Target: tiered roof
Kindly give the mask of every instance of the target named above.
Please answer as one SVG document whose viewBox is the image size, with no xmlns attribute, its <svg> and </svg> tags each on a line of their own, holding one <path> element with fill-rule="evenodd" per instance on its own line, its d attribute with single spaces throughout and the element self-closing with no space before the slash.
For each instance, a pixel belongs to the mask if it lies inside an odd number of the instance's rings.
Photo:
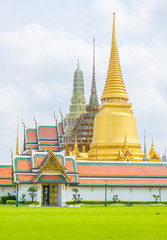
<svg viewBox="0 0 167 240">
<path fill-rule="evenodd" d="M 16 156 L 13 161 L 13 179 L 14 184 L 17 180 L 21 183 L 56 183 L 64 183 L 68 184 L 70 183 L 74 184 L 78 183 L 78 177 L 77 170 L 76 161 L 75 157 L 71 157 L 65 158 L 64 152 L 60 152 L 58 153 L 51 150 L 48 152 L 37 152 L 32 150 L 32 152 L 30 156 L 23 156 L 25 155 Z"/>
<path fill-rule="evenodd" d="M 54 151 L 59 151 L 62 149 L 62 145 L 63 139 L 64 129 L 66 125 L 66 121 L 64 119 L 62 123 L 62 121 L 60 122 L 55 126 L 39 126 L 36 128 L 29 128 L 25 130 L 25 148 L 23 154 L 30 154 L 30 150 L 32 149 L 38 151 L 47 151 L 51 149 Z"/>
</svg>

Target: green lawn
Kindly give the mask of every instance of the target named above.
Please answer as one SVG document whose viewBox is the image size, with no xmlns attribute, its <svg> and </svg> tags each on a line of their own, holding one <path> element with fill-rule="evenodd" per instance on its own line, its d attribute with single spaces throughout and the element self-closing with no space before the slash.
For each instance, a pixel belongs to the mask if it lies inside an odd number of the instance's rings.
<svg viewBox="0 0 167 240">
<path fill-rule="evenodd" d="M 60 239 L 73 240 L 77 239 L 78 240 L 82 239 L 87 240 L 96 240 L 100 239 L 105 240 L 109 239 L 122 240 L 159 240 L 157 239 L 166 240 L 167 238 L 167 206 L 134 206 L 130 207 L 116 205 L 118 206 L 109 206 L 105 207 L 101 206 L 83 206 L 79 208 L 69 208 L 47 207 L 38 208 L 22 207 L 17 208 L 8 206 L 0 206 L 0 240 L 36 240 L 51 239 L 56 240 Z"/>
</svg>

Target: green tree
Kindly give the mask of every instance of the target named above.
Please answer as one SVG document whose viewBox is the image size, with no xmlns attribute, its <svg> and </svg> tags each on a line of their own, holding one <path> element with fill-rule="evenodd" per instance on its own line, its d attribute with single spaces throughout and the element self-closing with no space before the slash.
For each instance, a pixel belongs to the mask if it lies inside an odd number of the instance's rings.
<svg viewBox="0 0 167 240">
<path fill-rule="evenodd" d="M 115 204 L 118 200 L 119 201 L 118 195 L 114 195 L 112 199 L 114 202 Z"/>
<path fill-rule="evenodd" d="M 26 194 L 22 194 L 22 197 L 20 198 L 23 204 L 24 204 L 26 199 L 25 198 Z"/>
<path fill-rule="evenodd" d="M 32 199 L 32 204 L 34 200 L 34 199 L 37 195 L 36 192 L 38 191 L 36 187 L 34 186 L 33 186 L 29 188 L 28 191 L 30 193 L 28 193 Z"/>
<path fill-rule="evenodd" d="M 154 193 L 153 197 L 155 198 L 155 202 L 157 203 L 158 199 L 160 196 L 159 195 L 155 195 Z"/>
<path fill-rule="evenodd" d="M 77 202 L 78 205 L 80 203 L 82 199 L 79 193 L 78 194 L 79 190 L 76 188 L 74 188 L 73 191 L 73 198 L 72 198 L 74 201 L 74 206 Z"/>
</svg>

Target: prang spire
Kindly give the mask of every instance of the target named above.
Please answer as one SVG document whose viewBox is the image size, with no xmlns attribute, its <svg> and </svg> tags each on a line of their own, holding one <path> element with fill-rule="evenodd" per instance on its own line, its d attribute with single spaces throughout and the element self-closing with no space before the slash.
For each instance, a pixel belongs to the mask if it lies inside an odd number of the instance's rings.
<svg viewBox="0 0 167 240">
<path fill-rule="evenodd" d="M 91 94 L 89 102 L 89 105 L 94 106 L 98 106 L 98 100 L 96 87 L 95 72 L 95 37 L 93 40 L 93 70 L 92 81 Z"/>
<path fill-rule="evenodd" d="M 110 56 L 108 71 L 107 77 L 104 89 L 103 94 L 101 98 L 102 102 L 106 101 L 107 102 L 114 102 L 114 100 L 119 99 L 126 101 L 128 100 L 128 98 L 123 80 L 119 59 L 118 51 L 117 46 L 116 34 L 115 19 L 115 13 L 113 13 L 113 27 L 112 40 L 112 44 Z"/>
</svg>

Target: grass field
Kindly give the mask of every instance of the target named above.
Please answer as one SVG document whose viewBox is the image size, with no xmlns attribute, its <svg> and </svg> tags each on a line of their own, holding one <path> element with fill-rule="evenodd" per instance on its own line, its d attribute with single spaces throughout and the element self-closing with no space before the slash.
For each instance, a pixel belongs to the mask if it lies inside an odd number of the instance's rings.
<svg viewBox="0 0 167 240">
<path fill-rule="evenodd" d="M 0 240 L 44 240 L 52 239 L 55 240 L 61 239 L 73 240 L 77 239 L 92 240 L 96 240 L 100 239 L 105 240 L 109 239 L 120 240 L 163 240 L 167 240 L 167 206 L 134 206 L 130 207 L 116 205 L 118 206 L 109 206 L 105 207 L 101 206 L 83 206 L 79 208 L 69 208 L 47 207 L 38 208 L 22 207 L 17 208 L 8 206 L 0 206 Z"/>
</svg>

